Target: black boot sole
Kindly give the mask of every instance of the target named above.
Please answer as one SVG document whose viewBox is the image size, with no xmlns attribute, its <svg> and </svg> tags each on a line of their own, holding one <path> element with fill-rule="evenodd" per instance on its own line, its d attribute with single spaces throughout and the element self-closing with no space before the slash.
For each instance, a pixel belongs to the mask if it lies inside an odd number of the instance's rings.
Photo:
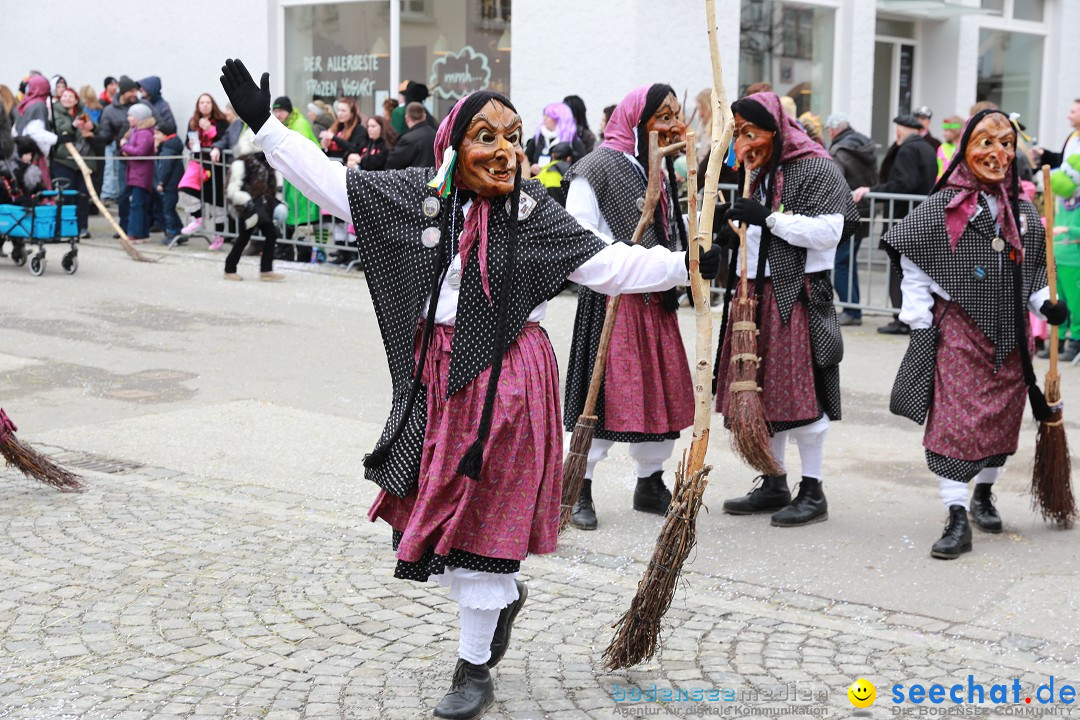
<svg viewBox="0 0 1080 720">
<path fill-rule="evenodd" d="M 494 696 L 484 703 L 478 712 L 466 718 L 460 718 L 456 720 L 479 720 L 494 703 Z M 443 719 L 448 716 L 438 715 L 433 712 L 432 717 Z"/>
<path fill-rule="evenodd" d="M 931 550 L 931 555 L 933 558 L 950 560 L 959 558 L 963 554 L 972 551 L 972 543 L 967 544 L 962 546 L 957 553 L 947 553 L 939 551 Z"/>
<path fill-rule="evenodd" d="M 987 527 L 980 524 L 973 516 L 972 519 L 972 524 L 980 530 L 980 531 L 991 534 L 999 534 L 1003 532 L 1003 526 L 993 527 Z"/>
<path fill-rule="evenodd" d="M 663 516 L 667 514 L 667 508 L 659 509 L 652 506 L 642 506 L 634 503 L 632 508 L 636 511 Z"/>
<path fill-rule="evenodd" d="M 775 527 L 800 527 L 826 521 L 828 520 L 828 512 L 805 521 L 788 523 L 781 523 L 774 520 L 771 521 L 771 525 Z"/>
<path fill-rule="evenodd" d="M 731 509 L 726 506 L 722 507 L 723 512 L 727 514 L 744 516 L 749 515 L 770 514 L 778 511 L 790 504 L 790 499 L 789 501 L 775 507 L 752 510 Z"/>
<path fill-rule="evenodd" d="M 577 529 L 585 531 L 595 531 L 597 528 L 597 523 L 585 524 L 580 524 L 571 517 L 570 524 Z"/>
</svg>

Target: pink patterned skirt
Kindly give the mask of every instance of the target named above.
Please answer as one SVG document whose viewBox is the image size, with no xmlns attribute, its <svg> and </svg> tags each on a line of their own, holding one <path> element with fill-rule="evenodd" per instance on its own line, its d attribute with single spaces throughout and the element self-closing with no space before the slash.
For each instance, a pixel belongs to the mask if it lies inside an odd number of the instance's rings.
<svg viewBox="0 0 1080 720">
<path fill-rule="evenodd" d="M 529 554 L 551 553 L 556 549 L 558 516 L 561 499 L 562 441 L 558 366 L 547 334 L 537 323 L 528 323 L 505 354 L 479 482 L 456 473 L 457 464 L 474 440 L 481 416 L 491 367 L 446 399 L 454 327 L 436 324 L 422 378 L 427 392 L 428 419 L 417 491 L 402 499 L 381 490 L 368 514 L 371 520 L 382 519 L 403 534 L 396 553 L 398 560 L 418 562 L 429 548 L 442 557 L 454 549 L 492 558 L 522 560 Z"/>
<path fill-rule="evenodd" d="M 678 324 L 677 314 L 664 309 L 659 294 L 652 294 L 649 304 L 644 301 L 644 296 L 635 294 L 622 296 L 613 329 L 605 371 L 603 396 L 604 408 L 604 427 L 605 431 L 656 434 L 677 432 L 692 425 L 694 417 L 693 387 L 687 357 Z"/>
<path fill-rule="evenodd" d="M 940 333 L 935 372 L 935 384 L 924 437 L 924 448 L 949 458 L 975 462 L 991 456 L 1016 453 L 1027 400 L 1027 393 L 1022 371 L 1019 347 L 1009 354 L 1001 368 L 994 372 L 995 347 L 964 310 L 953 302 L 940 322 Z M 939 317 L 946 304 L 938 298 L 934 314 Z"/>
<path fill-rule="evenodd" d="M 767 419 L 770 423 L 784 423 L 816 420 L 822 413 L 817 397 L 807 309 L 803 301 L 796 302 L 788 323 L 783 322 L 773 291 L 771 279 L 766 279 L 762 292 L 761 321 L 758 338 L 757 353 L 761 360 L 758 370 L 757 382 L 761 388 Z M 717 385 L 716 410 L 727 415 L 730 395 L 729 387 L 732 380 L 731 349 L 731 322 L 726 327 L 719 367 L 720 375 Z"/>
</svg>

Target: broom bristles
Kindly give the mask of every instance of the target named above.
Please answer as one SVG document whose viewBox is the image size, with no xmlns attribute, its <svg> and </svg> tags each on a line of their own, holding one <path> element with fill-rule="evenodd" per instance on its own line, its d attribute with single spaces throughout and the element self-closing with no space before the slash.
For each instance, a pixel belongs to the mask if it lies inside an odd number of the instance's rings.
<svg viewBox="0 0 1080 720">
<path fill-rule="evenodd" d="M 1055 411 L 1047 422 L 1040 422 L 1037 433 L 1035 457 L 1032 480 L 1032 507 L 1039 512 L 1044 520 L 1051 521 L 1065 529 L 1071 528 L 1077 516 L 1077 509 L 1071 486 L 1071 461 L 1061 411 Z"/>
<path fill-rule="evenodd" d="M 581 415 L 578 419 L 571 437 L 569 451 L 564 461 L 562 473 L 562 497 L 558 530 L 560 534 L 569 524 L 574 506 L 578 499 L 583 486 L 588 456 L 598 416 L 588 415 Z"/>
<path fill-rule="evenodd" d="M 609 670 L 625 668 L 653 658 L 660 646 L 661 622 L 671 603 L 684 562 L 696 543 L 696 520 L 712 466 L 705 466 L 688 477 L 685 476 L 686 453 L 677 468 L 673 495 L 665 522 L 649 564 L 639 584 L 630 607 L 613 626 L 617 633 L 604 653 L 605 667 Z"/>
<path fill-rule="evenodd" d="M 731 393 L 727 416 L 731 431 L 731 444 L 733 451 L 749 465 L 759 472 L 769 475 L 779 475 L 783 472 L 772 455 L 765 409 L 757 379 L 759 364 L 757 353 L 757 331 L 755 321 L 756 299 L 739 297 L 732 307 L 732 325 L 731 342 L 732 374 Z"/>
<path fill-rule="evenodd" d="M 58 465 L 41 453 L 16 438 L 13 433 L 6 433 L 0 443 L 0 452 L 8 464 L 15 467 L 28 477 L 33 478 L 65 492 L 80 491 L 84 488 L 77 475 Z"/>
</svg>

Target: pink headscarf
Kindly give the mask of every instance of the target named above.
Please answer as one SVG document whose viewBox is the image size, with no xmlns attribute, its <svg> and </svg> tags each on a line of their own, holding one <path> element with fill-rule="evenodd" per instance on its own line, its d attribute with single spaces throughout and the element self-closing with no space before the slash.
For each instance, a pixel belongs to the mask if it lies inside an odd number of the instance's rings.
<svg viewBox="0 0 1080 720">
<path fill-rule="evenodd" d="M 954 250 L 959 239 L 975 212 L 980 194 L 984 192 L 996 199 L 998 209 L 997 219 L 1000 225 L 1003 237 L 1020 255 L 1021 261 L 1023 250 L 1021 240 L 1006 188 L 1007 180 L 990 186 L 985 185 L 977 180 L 967 164 L 964 156 L 966 144 L 958 148 L 954 156 L 952 170 L 944 184 L 935 190 L 952 188 L 958 191 L 946 206 L 944 211 L 946 227 L 950 243 L 950 248 Z M 979 122 L 992 112 L 979 114 L 969 119 L 961 138 L 970 139 L 969 131 L 974 132 L 974 123 Z"/>
<path fill-rule="evenodd" d="M 643 85 L 631 90 L 616 107 L 604 128 L 604 141 L 600 146 L 637 156 L 638 152 L 637 143 L 637 127 L 640 122 L 647 95 L 651 85 Z"/>
<path fill-rule="evenodd" d="M 613 150 L 629 154 L 635 157 L 639 156 L 638 147 L 638 135 L 637 128 L 641 121 L 651 84 L 637 87 L 631 90 L 616 107 L 604 128 L 604 141 L 600 146 Z M 664 218 L 668 218 L 670 202 L 666 186 L 666 178 L 662 173 L 661 178 L 662 191 L 660 195 L 661 211 Z M 669 230 L 665 221 L 663 229 L 665 237 L 670 244 Z"/>
<path fill-rule="evenodd" d="M 480 267 L 481 280 L 484 293 L 491 303 L 491 296 L 487 264 L 488 236 L 488 227 L 491 208 L 491 199 L 477 195 L 474 199 L 466 217 L 459 247 L 463 271 L 473 247 L 476 246 Z M 461 108 L 470 95 L 466 95 L 459 100 L 449 114 L 442 120 L 437 131 L 434 142 L 435 155 L 438 162 L 442 162 L 443 155 L 450 144 L 454 124 Z M 451 182 L 454 187 L 463 188 L 459 183 L 456 166 Z"/>
<path fill-rule="evenodd" d="M 24 115 L 28 108 L 38 103 L 44 103 L 51 95 L 51 87 L 48 79 L 40 75 L 36 75 L 29 78 L 27 82 L 25 95 L 23 99 L 15 108 L 20 115 Z"/>
<path fill-rule="evenodd" d="M 743 100 L 752 100 L 759 104 L 770 114 L 777 126 L 781 141 L 781 151 L 775 179 L 775 190 L 773 194 L 773 206 L 770 210 L 777 210 L 781 202 L 783 185 L 782 165 L 788 163 L 812 157 L 831 158 L 827 150 L 811 138 L 795 120 L 784 112 L 777 94 L 772 92 L 761 92 L 748 96 Z M 760 172 L 753 183 L 752 192 L 765 176 Z"/>
</svg>

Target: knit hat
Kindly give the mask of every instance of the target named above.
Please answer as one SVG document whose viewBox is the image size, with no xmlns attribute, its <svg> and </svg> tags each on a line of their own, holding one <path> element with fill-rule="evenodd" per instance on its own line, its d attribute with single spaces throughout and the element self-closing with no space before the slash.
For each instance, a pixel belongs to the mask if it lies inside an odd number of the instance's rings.
<svg viewBox="0 0 1080 720">
<path fill-rule="evenodd" d="M 895 117 L 892 121 L 897 125 L 914 129 L 923 129 L 923 126 L 915 116 L 906 114 L 902 114 Z"/>
<path fill-rule="evenodd" d="M 286 96 L 281 96 L 276 99 L 272 105 L 272 109 L 281 109 L 289 113 L 293 112 L 293 105 L 290 99 Z"/>
<path fill-rule="evenodd" d="M 132 90 L 136 90 L 138 86 L 133 79 L 125 75 L 122 75 L 118 81 L 118 94 L 122 95 Z"/>
<path fill-rule="evenodd" d="M 117 82 L 116 78 L 112 76 L 106 76 L 103 83 L 103 88 L 113 83 Z"/>
<path fill-rule="evenodd" d="M 128 115 L 133 117 L 141 123 L 154 115 L 150 107 L 142 103 L 135 103 L 127 109 Z"/>
</svg>

